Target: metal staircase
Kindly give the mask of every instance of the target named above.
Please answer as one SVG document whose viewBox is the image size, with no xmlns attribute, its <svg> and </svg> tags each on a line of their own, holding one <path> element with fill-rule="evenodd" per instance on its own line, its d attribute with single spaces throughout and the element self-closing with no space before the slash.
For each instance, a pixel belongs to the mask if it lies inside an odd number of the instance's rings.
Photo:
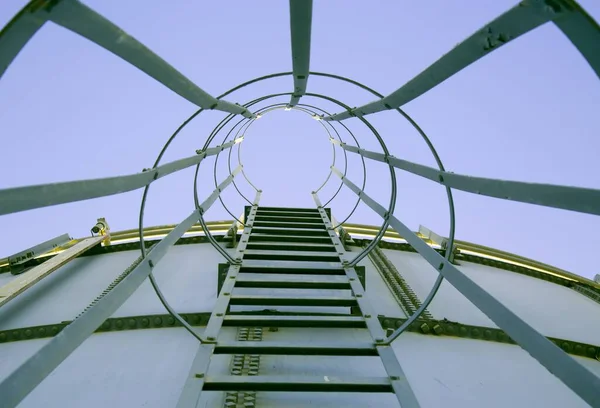
<svg viewBox="0 0 600 408">
<path fill-rule="evenodd" d="M 394 393 L 403 408 L 419 406 L 392 348 L 385 344 L 386 335 L 365 296 L 364 286 L 356 268 L 349 266 L 345 250 L 331 223 L 329 209 L 319 207 L 314 209 L 246 206 L 246 223 L 234 257 L 238 264 L 230 264 L 222 281 L 218 298 L 203 337 L 211 344 L 201 344 L 179 401 L 178 407 L 196 407 L 202 391 L 226 391 L 225 407 L 254 407 L 256 391 L 298 392 L 335 392 Z M 258 364 L 261 355 L 344 356 L 372 356 L 380 358 L 387 375 L 383 377 L 355 377 L 288 375 L 259 375 Z M 296 341 L 262 341 L 262 328 L 292 328 L 362 328 L 369 332 L 372 341 L 352 342 L 343 339 L 326 342 L 307 341 L 300 335 Z M 211 374 L 210 364 L 213 355 L 233 355 L 231 375 Z M 234 341 L 224 339 L 222 326 L 238 327 L 238 335 Z M 309 313 L 299 310 L 306 307 L 319 308 L 319 313 Z M 292 312 L 272 309 L 274 307 L 295 308 Z M 257 340 L 249 339 L 247 333 L 255 331 Z M 245 294 L 241 288 L 253 288 L 253 294 Z M 281 289 L 294 289 L 289 294 L 281 295 Z M 244 362 L 245 355 L 250 358 L 248 367 Z"/>
</svg>

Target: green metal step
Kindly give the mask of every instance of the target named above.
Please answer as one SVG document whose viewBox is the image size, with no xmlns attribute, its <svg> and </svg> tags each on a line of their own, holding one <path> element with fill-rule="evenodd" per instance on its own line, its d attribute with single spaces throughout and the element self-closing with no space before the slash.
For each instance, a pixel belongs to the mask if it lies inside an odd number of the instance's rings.
<svg viewBox="0 0 600 408">
<path fill-rule="evenodd" d="M 326 228 L 322 221 L 320 222 L 304 222 L 300 223 L 298 222 L 276 221 L 259 221 L 255 220 L 253 224 L 254 228 L 260 227 L 275 228 L 282 228 L 291 229 L 289 228 L 298 229 L 320 229 L 325 230 Z"/>
<path fill-rule="evenodd" d="M 266 211 L 275 212 L 288 212 L 293 211 L 291 212 L 311 213 L 315 213 L 318 215 L 319 213 L 317 208 L 307 208 L 285 207 L 271 207 L 259 206 L 257 210 L 257 214 L 258 213 Z"/>
<path fill-rule="evenodd" d="M 294 243 L 289 243 L 275 242 L 267 243 L 249 242 L 246 247 L 246 249 L 255 250 L 280 251 L 299 251 L 332 252 L 337 252 L 333 244 Z"/>
<path fill-rule="evenodd" d="M 207 376 L 204 380 L 204 391 L 267 391 L 290 392 L 366 392 L 370 393 L 385 392 L 393 392 L 390 380 L 386 377 L 377 377 L 349 378 L 339 377 L 317 376 L 277 375 L 273 376 Z"/>
<path fill-rule="evenodd" d="M 261 306 L 317 306 L 342 307 L 357 306 L 357 299 L 352 295 L 323 295 L 305 294 L 283 295 L 268 295 L 264 294 L 254 295 L 244 295 L 233 293 L 230 298 L 230 305 Z"/>
<path fill-rule="evenodd" d="M 329 237 L 329 233 L 324 229 L 307 229 L 281 228 L 259 227 L 253 227 L 250 236 L 261 233 L 265 234 L 276 235 L 287 235 L 308 236 L 325 237 Z"/>
<path fill-rule="evenodd" d="M 249 242 L 275 242 L 283 244 L 286 243 L 303 243 L 326 244 L 332 244 L 331 238 L 328 236 L 304 236 L 294 235 L 291 231 L 288 235 L 280 234 L 282 235 L 266 234 L 254 234 L 249 236 Z"/>
<path fill-rule="evenodd" d="M 318 215 L 313 217 L 303 216 L 298 217 L 294 216 L 269 215 L 268 215 L 258 215 L 255 217 L 255 221 L 266 221 L 285 222 L 289 222 L 312 223 L 323 223 L 322 218 Z"/>
<path fill-rule="evenodd" d="M 326 315 L 322 316 L 314 315 L 278 315 L 280 314 L 265 315 L 229 314 L 224 317 L 223 322 L 223 326 L 246 327 L 313 327 L 317 328 L 321 327 L 330 328 L 366 328 L 365 320 L 360 316 L 341 315 L 337 316 Z"/>
<path fill-rule="evenodd" d="M 235 284 L 235 288 L 279 288 L 302 289 L 350 289 L 350 282 L 346 276 L 324 275 L 323 276 L 302 274 L 295 275 L 285 274 L 244 273 L 238 275 Z"/>
<path fill-rule="evenodd" d="M 288 212 L 282 212 L 262 211 L 258 211 L 256 216 L 265 217 L 279 217 L 283 218 L 288 217 L 298 218 L 317 219 L 318 216 L 320 220 L 320 214 L 317 212 L 313 213 L 293 212 L 292 211 Z"/>
<path fill-rule="evenodd" d="M 277 251 L 255 250 L 246 250 L 244 254 L 244 261 L 249 260 L 276 260 L 304 262 L 339 262 L 340 260 L 339 255 L 335 252 L 327 252 L 329 253 L 318 252 L 298 251 L 294 252 L 290 251 Z"/>
<path fill-rule="evenodd" d="M 373 343 L 365 342 L 340 342 L 318 343 L 287 342 L 279 341 L 226 341 L 217 343 L 213 354 L 250 354 L 273 355 L 306 355 L 335 356 L 378 356 L 377 349 Z"/>
<path fill-rule="evenodd" d="M 332 275 L 345 275 L 345 271 L 342 267 L 341 263 L 317 262 L 310 263 L 306 262 L 300 263 L 292 261 L 276 261 L 254 260 L 244 260 L 240 270 L 241 273 L 247 272 L 256 273 L 271 273 L 294 274 L 309 274 Z"/>
</svg>

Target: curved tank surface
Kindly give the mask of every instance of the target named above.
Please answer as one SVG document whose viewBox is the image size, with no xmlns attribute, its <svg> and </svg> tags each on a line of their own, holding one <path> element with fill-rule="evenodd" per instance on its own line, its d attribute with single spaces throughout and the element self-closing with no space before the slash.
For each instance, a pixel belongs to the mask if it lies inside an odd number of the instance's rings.
<svg viewBox="0 0 600 408">
<path fill-rule="evenodd" d="M 588 405 L 522 349 L 502 329 L 446 281 L 424 313 L 391 345 L 421 406 L 525 406 L 579 407 Z M 147 279 L 96 331 L 26 397 L 19 406 L 36 407 L 52 401 L 63 406 L 176 406 L 192 363 L 198 354 L 198 342 L 171 315 L 167 314 Z M 453 252 L 456 267 L 594 374 L 600 376 L 600 327 L 593 320 L 600 312 L 600 284 L 539 263 L 460 241 Z M 135 239 L 120 240 L 118 236 L 132 236 L 131 232 L 113 234 L 114 244 L 93 247 L 10 301 L 0 309 L 0 380 L 5 378 L 74 320 L 140 256 Z M 399 235 L 390 232 L 358 267 L 360 281 L 365 283 L 365 298 L 371 305 L 373 315 L 389 335 L 420 306 L 438 275 Z M 201 232 L 190 232 L 176 243 L 154 269 L 156 279 L 171 306 L 201 334 L 215 308 L 227 263 Z M 255 367 L 257 376 L 319 376 L 325 380 L 346 377 L 385 377 L 385 368 L 376 356 L 356 352 L 360 355 L 260 355 L 256 354 L 212 355 L 210 375 L 252 377 L 251 367 Z M 259 392 L 234 393 L 204 391 L 197 406 L 226 406 L 225 401 L 252 401 L 255 407 L 306 406 L 398 406 L 393 393 Z M 311 345 L 336 344 L 340 349 L 372 342 L 365 328 L 322 328 L 288 327 L 284 325 L 223 327 L 218 340 L 227 343 L 238 339 L 265 344 L 283 343 Z M 231 312 L 273 317 L 293 313 L 358 316 L 354 307 L 231 305 Z M 373 239 L 366 230 L 376 231 L 378 227 L 346 225 L 348 252 L 358 252 Z M 312 289 L 320 295 L 331 298 L 349 296 L 350 289 Z M 302 295 L 302 288 L 271 288 L 268 295 Z M 235 289 L 232 295 L 261 295 L 265 289 L 249 286 Z M 275 277 L 272 273 L 241 273 L 241 282 Z M 309 282 L 329 275 L 293 274 L 294 282 Z M 7 271 L 0 276 L 2 286 L 20 278 Z M 432 247 L 441 250 L 438 244 L 419 234 Z M 215 236 L 223 244 L 224 234 Z M 50 259 L 65 250 L 57 249 Z"/>
<path fill-rule="evenodd" d="M 600 190 L 566 181 L 579 172 L 595 173 L 581 164 L 594 148 L 580 149 L 574 158 L 553 162 L 564 185 L 483 177 L 493 165 L 478 176 L 447 170 L 431 139 L 404 106 L 428 93 L 428 110 L 435 111 L 431 97 L 453 77 L 462 78 L 477 61 L 497 61 L 505 44 L 546 32 L 545 44 L 567 49 L 579 59 L 562 85 L 561 115 L 547 115 L 571 132 L 574 142 L 562 150 L 578 149 L 575 134 L 594 126 L 578 122 L 565 90 L 571 81 L 600 76 L 600 26 L 575 0 L 525 0 L 505 10 L 394 91 L 385 95 L 352 78 L 314 70 L 315 58 L 336 44 L 319 42 L 324 15 L 353 12 L 368 21 L 368 8 L 307 0 L 271 3 L 268 9 L 257 2 L 253 16 L 268 15 L 251 27 L 261 42 L 237 38 L 247 19 L 220 22 L 213 5 L 205 5 L 218 29 L 207 44 L 240 42 L 238 67 L 244 70 L 279 48 L 281 24 L 270 19 L 280 14 L 291 44 L 291 70 L 267 74 L 235 85 L 221 79 L 236 76 L 219 60 L 217 82 L 204 85 L 226 89 L 220 96 L 204 90 L 174 66 L 115 24 L 128 15 L 135 20 L 151 8 L 97 3 L 98 9 L 78 0 L 31 0 L 0 31 L 0 77 L 13 85 L 31 79 L 24 88 L 37 91 L 54 81 L 47 72 L 36 87 L 36 75 L 15 72 L 32 64 L 33 49 L 51 55 L 47 44 L 60 36 L 78 57 L 80 36 L 122 65 L 98 64 L 118 86 L 138 91 L 132 71 L 161 89 L 164 106 L 156 112 L 149 104 L 131 108 L 128 99 L 88 97 L 99 104 L 87 138 L 72 138 L 83 115 L 56 102 L 47 109 L 63 109 L 69 130 L 30 114 L 15 127 L 11 105 L 0 119 L 1 131 L 22 137 L 19 155 L 5 155 L 0 171 L 26 183 L 1 184 L 0 213 L 11 231 L 0 233 L 0 245 L 30 243 L 47 232 L 73 225 L 92 211 L 104 211 L 84 238 L 60 235 L 0 259 L 0 408 L 53 406 L 70 407 L 213 407 L 236 408 L 303 407 L 600 407 L 600 276 L 592 279 L 511 252 L 457 239 L 458 220 L 478 225 L 485 233 L 509 237 L 503 225 L 511 216 L 496 219 L 493 204 L 484 223 L 473 214 L 474 203 L 502 202 L 534 209 L 529 218 L 571 214 L 568 224 L 600 216 Z M 596 249 L 590 234 L 549 236 L 519 224 L 520 243 L 546 238 L 571 257 L 571 249 Z M 44 153 L 53 164 L 31 166 L 37 155 L 27 129 L 42 124 L 40 139 L 63 150 L 55 157 Z M 195 109 L 167 138 L 155 138 L 181 109 L 176 99 Z M 122 106 L 138 120 L 120 121 L 125 130 L 118 136 L 104 130 L 112 114 L 122 115 L 115 106 Z M 408 160 L 415 146 L 396 134 L 415 134 L 428 159 Z M 191 18 L 178 13 L 153 18 L 152 35 L 163 33 L 163 22 Z M 56 68 L 86 92 L 70 68 L 88 74 L 83 57 L 76 65 Z M 491 143 L 484 161 L 504 154 L 496 139 L 485 133 L 477 142 Z M 466 146 L 444 130 L 439 152 Z M 33 168 L 43 184 L 21 178 L 23 165 Z M 182 174 L 189 176 L 189 201 L 180 200 Z M 111 232 L 111 219 L 119 229 L 134 215 L 137 228 Z M 375 64 L 361 60 L 380 86 L 386 75 L 374 73 Z M 414 188 L 416 179 L 435 186 L 436 194 Z M 153 160 L 138 173 L 130 169 L 150 154 Z M 56 174 L 80 174 L 77 180 L 55 182 Z M 514 87 L 509 79 L 503 83 L 494 64 L 495 86 Z M 316 179 L 312 168 L 326 163 L 325 178 Z M 178 51 L 155 41 L 174 62 Z M 366 42 L 375 56 L 384 43 Z M 480 15 L 488 15 L 501 3 L 491 2 Z M 178 60 L 193 65 L 192 50 Z M 331 33 L 341 34 L 333 20 L 326 25 Z M 518 158 L 521 148 L 516 143 L 508 153 Z M 81 160 L 89 161 L 93 172 L 82 171 Z M 73 164 L 62 158 L 72 145 Z M 337 41 L 355 43 L 356 32 Z M 297 117 L 311 124 L 300 132 Z M 534 135 L 524 141 L 540 150 Z M 104 140 L 118 146 L 109 155 Z M 389 37 L 388 23 L 376 24 Z M 6 141 L 7 151 L 15 151 L 12 138 Z M 538 74 L 526 82 L 536 89 Z M 133 131 L 140 137 L 127 139 L 122 135 Z M 469 153 L 457 161 L 481 158 Z M 77 98 L 83 112 L 89 101 Z M 154 130 L 148 119 L 161 119 Z M 134 190 L 142 200 L 129 201 Z M 327 138 L 310 139 L 318 131 Z M 533 158 L 524 170 L 536 167 Z M 118 176 L 94 171 L 122 172 Z M 530 90 L 521 90 L 525 102 Z"/>
</svg>

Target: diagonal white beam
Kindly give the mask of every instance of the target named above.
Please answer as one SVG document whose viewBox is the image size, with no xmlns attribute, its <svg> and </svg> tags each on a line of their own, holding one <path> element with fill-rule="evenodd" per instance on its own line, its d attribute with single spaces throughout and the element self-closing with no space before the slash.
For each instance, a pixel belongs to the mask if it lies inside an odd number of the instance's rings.
<svg viewBox="0 0 600 408">
<path fill-rule="evenodd" d="M 362 116 L 399 107 L 418 97 L 444 81 L 471 64 L 518 37 L 539 26 L 558 17 L 567 17 L 568 13 L 563 7 L 556 11 L 545 2 L 532 0 L 525 0 L 483 27 L 458 45 L 400 88 L 385 97 L 354 109 L 329 116 L 323 119 L 328 120 L 342 120 L 355 116 Z"/>
<path fill-rule="evenodd" d="M 164 256 L 170 247 L 188 230 L 199 220 L 201 210 L 206 212 L 218 197 L 221 191 L 229 185 L 237 173 L 242 169 L 238 166 L 213 192 L 206 200 L 164 238 L 150 250 L 145 258 L 139 258 L 124 272 L 125 276 L 117 285 L 60 332 L 0 383 L 0 393 L 3 408 L 13 408 L 24 398 L 83 342 L 132 295 L 148 276 L 152 270 Z"/>
<path fill-rule="evenodd" d="M 306 92 L 306 88 L 309 75 L 310 65 L 311 29 L 312 21 L 312 8 L 313 4 L 312 0 L 289 0 L 290 10 L 290 17 L 291 39 L 294 86 L 294 91 L 289 104 L 291 106 L 295 106 Z"/>
<path fill-rule="evenodd" d="M 472 193 L 503 199 L 574 211 L 591 214 L 600 215 L 600 190 L 577 187 L 564 186 L 536 183 L 530 183 L 477 177 L 447 172 L 380 153 L 370 151 L 353 146 L 349 146 L 334 139 L 332 143 L 340 145 L 344 150 L 358 154 L 364 157 L 384 163 L 388 163 L 396 168 L 401 169 L 451 188 Z"/>
<path fill-rule="evenodd" d="M 337 169 L 332 167 L 333 172 L 342 179 L 343 183 L 359 196 L 363 202 L 381 216 L 388 218 L 392 228 L 408 241 L 410 245 L 451 284 L 501 328 L 518 344 L 549 371 L 586 402 L 594 407 L 600 406 L 600 378 L 591 372 L 537 331 L 486 291 L 475 283 L 454 265 L 448 261 L 421 239 L 404 224 L 400 221 L 348 179 Z"/>
<path fill-rule="evenodd" d="M 205 109 L 213 109 L 235 114 L 241 114 L 246 117 L 252 118 L 256 117 L 244 107 L 222 100 L 218 100 L 200 88 L 178 71 L 142 44 L 105 18 L 91 9 L 76 0 L 49 1 L 35 0 L 29 3 L 8 25 L 0 34 L 0 76 L 27 42 L 46 21 L 51 21 L 84 37 L 111 52 L 136 67 L 184 98 L 198 106 Z"/>
<path fill-rule="evenodd" d="M 144 187 L 157 179 L 200 163 L 205 157 L 217 154 L 242 140 L 239 138 L 223 145 L 208 149 L 204 151 L 198 151 L 197 155 L 174 161 L 140 173 L 129 175 L 97 179 L 93 179 L 20 187 L 5 189 L 0 189 L 0 215 L 71 202 L 112 195 L 129 191 Z"/>
</svg>

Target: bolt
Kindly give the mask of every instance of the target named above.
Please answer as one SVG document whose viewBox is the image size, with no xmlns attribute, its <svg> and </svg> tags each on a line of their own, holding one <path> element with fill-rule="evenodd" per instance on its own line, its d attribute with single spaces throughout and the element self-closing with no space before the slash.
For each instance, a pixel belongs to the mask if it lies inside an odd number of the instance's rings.
<svg viewBox="0 0 600 408">
<path fill-rule="evenodd" d="M 197 378 L 204 378 L 204 373 L 198 373 L 194 376 Z"/>
<path fill-rule="evenodd" d="M 217 313 L 216 316 L 218 317 L 222 317 L 223 315 L 223 313 Z"/>
</svg>

